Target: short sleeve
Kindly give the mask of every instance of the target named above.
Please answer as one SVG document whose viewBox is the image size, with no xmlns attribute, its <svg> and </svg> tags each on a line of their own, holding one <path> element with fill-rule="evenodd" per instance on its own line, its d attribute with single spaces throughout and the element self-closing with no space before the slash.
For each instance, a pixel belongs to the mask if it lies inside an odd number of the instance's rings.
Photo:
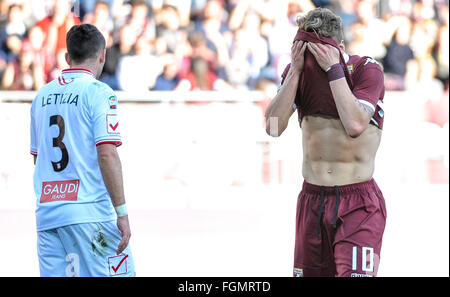
<svg viewBox="0 0 450 297">
<path fill-rule="evenodd" d="M 281 76 L 281 80 L 280 87 L 283 84 L 286 77 L 290 69 L 291 64 L 289 63 L 285 68 Z"/>
<path fill-rule="evenodd" d="M 36 131 L 35 115 L 34 113 L 35 107 L 34 109 L 35 104 L 35 100 L 34 100 L 31 106 L 30 113 L 31 117 L 30 126 L 30 153 L 35 156 L 37 156 L 38 152 L 38 147 Z"/>
<path fill-rule="evenodd" d="M 105 85 L 96 82 L 93 90 L 87 95 L 92 97 L 90 99 L 92 111 L 91 112 L 91 119 L 93 128 L 95 144 L 98 145 L 106 143 L 112 143 L 119 147 L 122 143 L 119 127 L 119 119 L 117 111 L 118 107 L 118 99 L 112 89 Z"/>
<path fill-rule="evenodd" d="M 281 76 L 281 80 L 280 84 L 277 89 L 277 92 L 279 92 L 289 72 L 291 66 L 290 62 L 285 68 Z M 297 110 L 297 105 L 295 102 L 292 107 L 294 109 L 292 110 Z"/>
<path fill-rule="evenodd" d="M 383 98 L 385 89 L 384 84 L 384 76 L 381 67 L 375 62 L 373 62 L 368 58 L 364 64 L 360 66 L 358 75 L 355 75 L 353 93 L 356 98 L 361 101 L 362 100 L 367 102 L 371 104 L 374 110 L 375 110 L 379 100 Z"/>
</svg>

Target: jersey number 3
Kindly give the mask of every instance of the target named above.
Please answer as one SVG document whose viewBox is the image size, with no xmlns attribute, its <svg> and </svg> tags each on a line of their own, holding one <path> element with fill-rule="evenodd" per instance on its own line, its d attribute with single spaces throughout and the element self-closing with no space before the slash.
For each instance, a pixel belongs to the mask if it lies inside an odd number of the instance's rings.
<svg viewBox="0 0 450 297">
<path fill-rule="evenodd" d="M 64 137 L 65 133 L 65 126 L 64 119 L 59 115 L 54 115 L 50 117 L 50 122 L 49 126 L 57 125 L 59 129 L 59 133 L 58 137 L 54 138 L 53 139 L 53 147 L 58 147 L 61 151 L 62 156 L 60 161 L 56 162 L 52 162 L 53 167 L 54 171 L 59 172 L 63 170 L 67 167 L 69 161 L 69 157 L 68 152 L 65 145 L 62 141 Z"/>
</svg>

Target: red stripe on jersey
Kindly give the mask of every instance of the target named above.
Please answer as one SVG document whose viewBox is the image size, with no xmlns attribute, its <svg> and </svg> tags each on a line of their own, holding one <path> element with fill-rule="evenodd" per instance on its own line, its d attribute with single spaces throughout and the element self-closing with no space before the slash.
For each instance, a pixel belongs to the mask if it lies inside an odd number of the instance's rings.
<svg viewBox="0 0 450 297">
<path fill-rule="evenodd" d="M 65 73 L 84 73 L 89 74 L 93 76 L 94 76 L 93 72 L 87 69 L 81 68 L 68 68 L 70 69 L 66 69 L 62 70 L 63 75 Z"/>
<path fill-rule="evenodd" d="M 65 80 L 65 78 L 63 77 L 61 77 L 64 84 L 68 84 Z"/>
<path fill-rule="evenodd" d="M 105 141 L 101 141 L 97 143 L 96 142 L 96 146 L 98 146 L 102 144 L 115 144 L 118 148 L 118 146 L 122 145 L 122 142 L 117 140 L 103 140 Z"/>
</svg>

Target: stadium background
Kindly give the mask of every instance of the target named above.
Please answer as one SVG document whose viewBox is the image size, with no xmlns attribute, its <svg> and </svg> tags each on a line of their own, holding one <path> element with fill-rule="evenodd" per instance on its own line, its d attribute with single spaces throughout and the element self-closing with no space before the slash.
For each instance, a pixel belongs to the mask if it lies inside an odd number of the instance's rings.
<svg viewBox="0 0 450 297">
<path fill-rule="evenodd" d="M 29 108 L 36 89 L 57 76 L 66 66 L 63 57 L 65 49 L 64 34 L 71 25 L 87 21 L 101 29 L 108 41 L 107 62 L 101 79 L 117 91 L 123 144 L 119 151 L 123 164 L 125 189 L 133 235 L 131 241 L 138 276 L 290 276 L 292 272 L 296 199 L 301 186 L 301 133 L 295 115 L 282 138 L 271 138 L 265 134 L 263 114 L 266 106 L 276 92 L 281 72 L 289 60 L 291 40 L 296 30 L 295 16 L 318 6 L 330 8 L 343 18 L 347 50 L 350 54 L 367 55 L 376 59 L 384 66 L 386 90 L 385 105 L 386 115 L 384 132 L 376 163 L 375 177 L 386 198 L 388 216 L 378 276 L 449 276 L 448 133 L 448 55 L 448 0 L 338 0 L 334 1 L 292 0 L 188 0 L 108 1 L 24 0 L 0 0 L 0 130 L 2 137 L 0 151 L 0 276 L 38 276 L 34 213 L 35 199 L 32 187 L 33 164 L 29 149 Z"/>
</svg>

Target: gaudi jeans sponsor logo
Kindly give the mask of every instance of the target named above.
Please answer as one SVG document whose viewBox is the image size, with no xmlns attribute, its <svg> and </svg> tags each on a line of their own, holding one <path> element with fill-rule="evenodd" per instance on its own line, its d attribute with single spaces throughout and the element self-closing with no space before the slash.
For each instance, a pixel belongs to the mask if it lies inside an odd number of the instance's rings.
<svg viewBox="0 0 450 297">
<path fill-rule="evenodd" d="M 61 181 L 43 182 L 42 187 L 42 192 L 40 200 L 41 203 L 56 201 L 76 201 L 77 199 L 78 192 L 80 181 L 78 180 L 68 180 L 66 181 Z"/>
</svg>

